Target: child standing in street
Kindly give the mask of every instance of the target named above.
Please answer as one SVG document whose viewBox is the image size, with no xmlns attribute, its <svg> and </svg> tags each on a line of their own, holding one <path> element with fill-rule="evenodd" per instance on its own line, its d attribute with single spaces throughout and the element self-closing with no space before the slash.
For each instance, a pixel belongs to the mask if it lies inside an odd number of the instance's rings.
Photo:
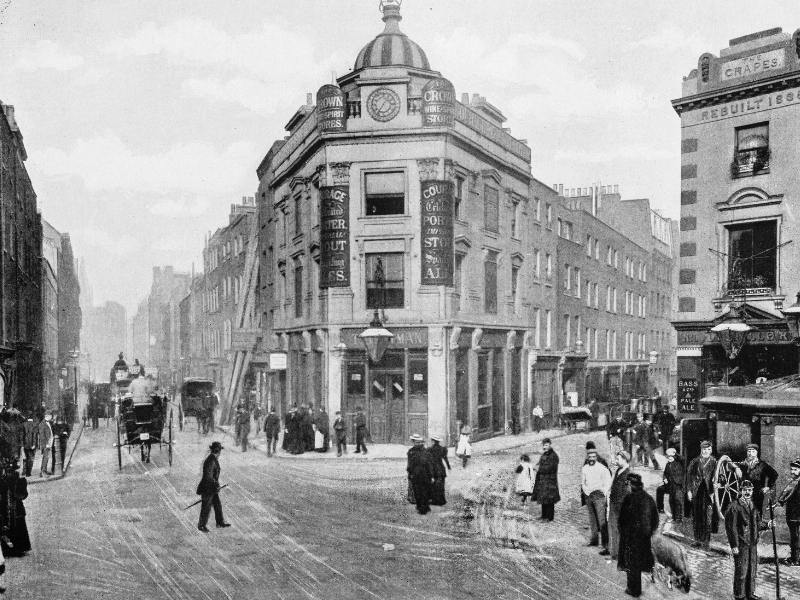
<svg viewBox="0 0 800 600">
<path fill-rule="evenodd" d="M 469 459 L 471 455 L 471 445 L 469 439 L 471 432 L 471 428 L 466 424 L 461 430 L 456 449 L 456 456 L 462 460 L 462 468 L 466 468 Z"/>
<path fill-rule="evenodd" d="M 342 418 L 341 411 L 336 411 L 336 418 L 334 422 L 333 427 L 335 433 L 337 445 L 337 455 L 338 457 L 342 456 L 342 453 L 347 453 L 346 430 L 346 425 L 344 419 Z"/>
<path fill-rule="evenodd" d="M 520 456 L 520 461 L 515 471 L 517 475 L 515 486 L 515 490 L 517 495 L 521 496 L 523 506 L 527 499 L 532 496 L 533 490 L 533 470 L 530 462 L 530 458 L 528 454 L 524 454 Z"/>
</svg>

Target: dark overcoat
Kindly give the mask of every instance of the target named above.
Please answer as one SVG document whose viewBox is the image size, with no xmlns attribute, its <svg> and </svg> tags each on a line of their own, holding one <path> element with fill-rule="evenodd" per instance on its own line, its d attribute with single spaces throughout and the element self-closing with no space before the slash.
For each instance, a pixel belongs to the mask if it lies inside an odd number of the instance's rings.
<svg viewBox="0 0 800 600">
<path fill-rule="evenodd" d="M 216 455 L 211 452 L 206 458 L 203 464 L 203 473 L 202 478 L 196 489 L 197 495 L 210 495 L 216 493 L 219 488 L 219 484 L 220 466 Z"/>
<path fill-rule="evenodd" d="M 651 572 L 654 564 L 651 548 L 651 537 L 657 531 L 659 524 L 659 518 L 655 501 L 642 488 L 633 490 L 623 501 L 620 512 L 618 524 L 620 539 L 618 562 L 618 569 Z"/>
<path fill-rule="evenodd" d="M 626 467 L 625 469 L 618 469 L 614 475 L 609 493 L 608 501 L 610 506 L 618 513 L 620 510 L 625 498 L 630 494 L 630 487 L 627 476 L 630 472 L 630 469 Z"/>
<path fill-rule="evenodd" d="M 560 497 L 558 485 L 558 474 L 559 458 L 555 451 L 551 448 L 544 452 L 540 457 L 537 469 L 533 493 L 533 497 L 541 504 L 554 504 L 560 501 Z"/>
<path fill-rule="evenodd" d="M 267 437 L 272 438 L 278 438 L 280 431 L 280 420 L 278 416 L 274 413 L 269 413 L 265 420 L 264 429 Z"/>
<path fill-rule="evenodd" d="M 800 478 L 793 478 L 786 486 L 778 498 L 778 503 L 786 508 L 786 518 L 787 522 L 795 522 L 800 521 Z"/>
<path fill-rule="evenodd" d="M 778 478 L 778 473 L 771 465 L 759 459 L 753 466 L 744 461 L 735 463 L 742 469 L 742 478 L 750 481 L 754 484 L 753 501 L 759 509 L 763 509 L 764 498 L 764 494 L 762 490 L 765 487 L 773 488 Z"/>
</svg>

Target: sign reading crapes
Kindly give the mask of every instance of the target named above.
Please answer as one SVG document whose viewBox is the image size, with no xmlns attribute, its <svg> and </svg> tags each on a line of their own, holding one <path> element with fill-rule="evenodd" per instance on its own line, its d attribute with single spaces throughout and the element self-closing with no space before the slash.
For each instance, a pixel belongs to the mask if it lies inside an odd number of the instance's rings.
<svg viewBox="0 0 800 600">
<path fill-rule="evenodd" d="M 349 192 L 347 186 L 326 186 L 320 188 L 320 207 L 321 213 L 320 224 L 321 228 L 320 237 L 320 288 L 341 287 L 348 287 L 350 283 L 350 265 L 349 249 L 350 245 L 349 226 Z"/>
<path fill-rule="evenodd" d="M 427 180 L 421 183 L 421 284 L 453 286 L 453 228 L 453 183 L 448 181 Z"/>
</svg>

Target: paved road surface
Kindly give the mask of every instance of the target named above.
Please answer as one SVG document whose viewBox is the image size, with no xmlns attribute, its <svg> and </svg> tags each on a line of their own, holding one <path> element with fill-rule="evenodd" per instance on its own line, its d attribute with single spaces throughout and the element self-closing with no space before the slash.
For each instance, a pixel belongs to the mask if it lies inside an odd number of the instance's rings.
<svg viewBox="0 0 800 600">
<path fill-rule="evenodd" d="M 173 467 L 168 466 L 166 452 L 153 447 L 151 464 L 142 464 L 135 453 L 123 454 L 123 471 L 118 471 L 111 430 L 86 431 L 66 479 L 32 487 L 26 506 L 34 550 L 28 557 L 8 560 L 11 599 L 72 598 L 237 600 L 251 598 L 312 599 L 547 599 L 604 600 L 624 597 L 624 576 L 595 553 L 597 549 L 586 549 L 581 523 L 570 523 L 567 503 L 557 523 L 541 525 L 515 507 L 476 509 L 475 519 L 465 520 L 456 502 L 436 510 L 424 518 L 403 501 L 406 483 L 403 462 L 270 459 L 258 452 L 242 453 L 228 445 L 221 458 L 225 517 L 234 527 L 218 530 L 205 534 L 196 530 L 198 506 L 185 512 L 182 508 L 198 498 L 193 494 L 210 438 L 200 438 L 194 431 L 178 434 Z M 536 527 L 536 543 L 519 550 L 508 531 L 511 522 L 516 528 Z M 669 597 L 648 583 L 644 598 Z M 729 581 L 720 582 L 720 590 L 729 591 Z M 501 456 L 491 459 L 499 462 L 511 460 Z"/>
</svg>

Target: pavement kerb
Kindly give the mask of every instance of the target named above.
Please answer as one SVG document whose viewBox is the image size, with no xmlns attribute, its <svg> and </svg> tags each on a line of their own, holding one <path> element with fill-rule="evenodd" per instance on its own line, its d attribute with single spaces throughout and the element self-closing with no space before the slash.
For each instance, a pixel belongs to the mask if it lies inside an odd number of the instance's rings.
<svg viewBox="0 0 800 600">
<path fill-rule="evenodd" d="M 78 430 L 77 436 L 71 436 L 72 446 L 69 450 L 67 458 L 64 464 L 64 469 L 60 474 L 51 476 L 46 478 L 36 479 L 28 478 L 28 485 L 34 485 L 59 480 L 65 477 L 70 467 L 72 458 L 80 440 L 85 426 L 81 423 Z M 41 457 L 41 453 L 35 456 Z M 33 464 L 35 469 L 36 460 Z M 55 469 L 55 465 L 53 465 L 53 469 Z"/>
<path fill-rule="evenodd" d="M 499 448 L 484 451 L 476 450 L 476 445 L 481 441 L 472 443 L 473 452 L 471 456 L 489 456 L 528 446 L 533 443 L 538 443 L 547 436 L 552 440 L 558 439 L 575 434 L 584 434 L 593 432 L 582 430 L 543 430 L 540 436 Z M 367 456 L 364 460 L 394 460 L 399 461 L 406 460 L 405 456 L 394 457 L 390 456 Z M 215 429 L 229 437 L 234 438 L 231 425 L 221 425 L 215 424 Z M 330 460 L 340 458 L 333 454 L 323 453 L 313 453 L 313 460 Z M 266 450 L 255 443 L 257 437 L 248 439 L 248 447 L 266 454 Z M 294 455 L 276 451 L 275 458 L 281 458 L 299 460 L 309 460 L 301 459 Z M 503 435 L 489 440 L 503 439 Z"/>
<path fill-rule="evenodd" d="M 671 538 L 684 544 L 690 546 L 694 543 L 693 539 L 686 536 L 679 532 L 669 529 L 664 526 L 661 531 L 662 535 Z M 729 548 L 716 542 L 710 542 L 709 547 L 704 549 L 704 550 L 716 553 L 722 555 L 731 555 L 731 552 Z"/>
</svg>

